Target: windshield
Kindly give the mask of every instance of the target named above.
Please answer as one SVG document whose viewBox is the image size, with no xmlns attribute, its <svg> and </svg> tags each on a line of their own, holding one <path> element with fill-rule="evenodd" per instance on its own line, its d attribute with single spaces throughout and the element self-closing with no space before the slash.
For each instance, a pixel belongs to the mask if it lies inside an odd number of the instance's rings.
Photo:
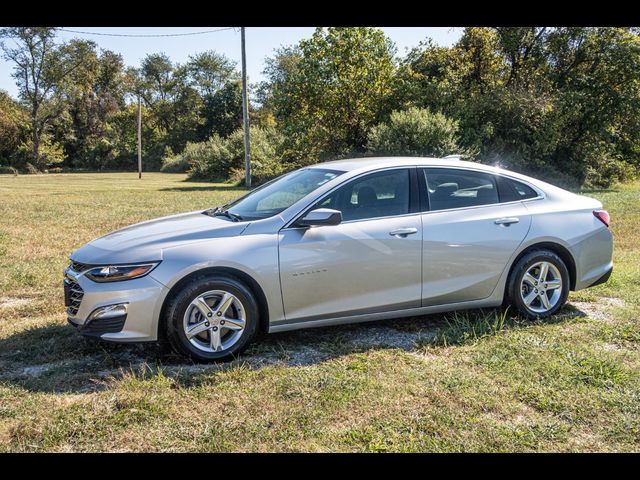
<svg viewBox="0 0 640 480">
<path fill-rule="evenodd" d="M 253 220 L 266 218 L 280 213 L 305 196 L 329 181 L 344 173 L 340 171 L 315 168 L 306 168 L 286 174 L 264 185 L 226 206 L 227 211 L 246 220 Z"/>
</svg>

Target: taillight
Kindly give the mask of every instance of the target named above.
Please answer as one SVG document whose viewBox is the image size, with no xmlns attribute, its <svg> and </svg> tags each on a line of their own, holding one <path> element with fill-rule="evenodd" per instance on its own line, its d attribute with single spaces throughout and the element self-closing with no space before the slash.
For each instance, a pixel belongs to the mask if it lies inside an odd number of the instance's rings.
<svg viewBox="0 0 640 480">
<path fill-rule="evenodd" d="M 607 211 L 602 209 L 598 209 L 593 211 L 593 215 L 601 221 L 605 226 L 609 227 L 610 221 L 610 217 Z"/>
</svg>

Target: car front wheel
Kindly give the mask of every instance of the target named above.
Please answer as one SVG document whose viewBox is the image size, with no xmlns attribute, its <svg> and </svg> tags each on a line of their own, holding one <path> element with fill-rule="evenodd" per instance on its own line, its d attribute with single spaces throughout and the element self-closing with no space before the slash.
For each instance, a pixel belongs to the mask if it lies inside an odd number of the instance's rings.
<svg viewBox="0 0 640 480">
<path fill-rule="evenodd" d="M 553 252 L 548 250 L 536 250 L 524 255 L 513 268 L 510 278 L 508 291 L 511 304 L 522 314 L 529 318 L 547 317 L 556 313 L 566 302 L 570 287 L 569 275 L 567 267 L 561 258 Z"/>
<path fill-rule="evenodd" d="M 174 350 L 199 362 L 205 362 L 232 359 L 241 353 L 249 344 L 255 335 L 258 321 L 258 308 L 253 294 L 242 282 L 230 277 L 206 275 L 194 279 L 172 298 L 166 310 L 166 319 L 167 337 Z"/>
</svg>

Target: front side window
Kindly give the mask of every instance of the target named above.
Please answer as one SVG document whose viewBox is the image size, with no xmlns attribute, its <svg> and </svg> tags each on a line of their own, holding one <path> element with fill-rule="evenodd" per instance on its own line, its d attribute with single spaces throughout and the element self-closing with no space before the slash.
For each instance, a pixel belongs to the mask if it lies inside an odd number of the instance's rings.
<svg viewBox="0 0 640 480">
<path fill-rule="evenodd" d="M 487 173 L 456 169 L 436 168 L 427 168 L 423 170 L 428 191 L 430 210 L 440 210 L 494 204 L 499 203 L 499 197 L 495 177 Z"/>
<path fill-rule="evenodd" d="M 343 221 L 358 220 L 381 217 L 401 215 L 409 213 L 410 189 L 409 169 L 395 169 L 387 171 L 373 173 L 354 180 L 341 187 L 313 207 L 316 208 L 331 208 L 342 212 Z"/>
<path fill-rule="evenodd" d="M 286 174 L 267 184 L 251 192 L 245 196 L 228 205 L 228 211 L 232 214 L 237 215 L 243 220 L 253 220 L 266 218 L 280 213 L 322 185 L 344 173 L 343 171 L 315 168 L 306 168 Z"/>
</svg>

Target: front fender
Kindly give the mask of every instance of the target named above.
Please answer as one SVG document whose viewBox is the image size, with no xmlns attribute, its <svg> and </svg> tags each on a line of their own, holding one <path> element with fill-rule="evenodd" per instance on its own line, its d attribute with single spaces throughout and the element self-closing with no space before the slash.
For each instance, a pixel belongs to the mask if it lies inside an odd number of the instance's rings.
<svg viewBox="0 0 640 480">
<path fill-rule="evenodd" d="M 157 328 L 162 307 L 172 287 L 189 275 L 200 270 L 218 267 L 235 269 L 251 277 L 262 289 L 266 299 L 270 322 L 284 319 L 284 312 L 282 303 L 278 265 L 278 254 L 277 235 L 271 234 L 256 234 L 225 238 L 219 238 L 163 249 L 163 261 L 150 275 L 157 281 L 167 287 L 157 305 L 155 315 Z"/>
</svg>

